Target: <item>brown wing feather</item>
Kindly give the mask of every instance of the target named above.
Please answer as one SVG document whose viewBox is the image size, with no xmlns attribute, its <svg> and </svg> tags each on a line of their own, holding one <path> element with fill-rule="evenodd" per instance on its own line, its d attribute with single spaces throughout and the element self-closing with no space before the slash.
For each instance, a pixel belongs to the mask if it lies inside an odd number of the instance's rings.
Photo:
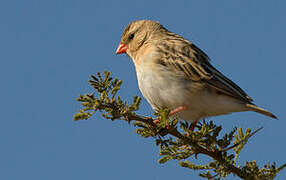
<svg viewBox="0 0 286 180">
<path fill-rule="evenodd" d="M 226 77 L 211 65 L 209 58 L 205 53 L 193 44 L 183 38 L 179 39 L 177 35 L 175 40 L 161 43 L 159 47 L 158 51 L 161 51 L 164 56 L 161 60 L 160 58 L 161 63 L 169 67 L 175 71 L 184 72 L 185 76 L 190 79 L 194 81 L 199 81 L 204 83 L 224 94 L 233 97 L 246 103 L 251 103 L 252 99 L 237 85 L 232 81 Z M 181 51 L 174 51 L 178 49 Z M 181 42 L 175 42 L 179 40 Z"/>
</svg>

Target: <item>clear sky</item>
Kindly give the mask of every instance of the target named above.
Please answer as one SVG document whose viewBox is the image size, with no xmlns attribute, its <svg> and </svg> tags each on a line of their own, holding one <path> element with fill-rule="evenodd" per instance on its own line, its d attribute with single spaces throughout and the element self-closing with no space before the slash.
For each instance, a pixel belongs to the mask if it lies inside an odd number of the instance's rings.
<svg viewBox="0 0 286 180">
<path fill-rule="evenodd" d="M 281 0 L 271 1 L 267 0 L 251 1 L 207 0 L 203 1 L 187 0 L 141 1 L 95 0 L 0 0 L 0 78 L 1 82 L 0 95 L 1 99 L 0 106 L 1 117 L 0 136 L 0 179 L 7 180 L 25 179 L 34 180 L 67 179 L 71 180 L 132 179 L 144 180 L 177 179 L 184 180 L 197 178 L 197 172 L 179 167 L 174 160 L 163 165 L 158 164 L 158 149 L 152 140 L 142 138 L 135 134 L 133 126 L 121 121 L 110 122 L 97 115 L 90 121 L 72 122 L 73 115 L 81 106 L 76 101 L 77 95 L 92 91 L 87 82 L 91 74 L 107 70 L 124 82 L 120 93 L 122 97 L 131 100 L 133 95 L 140 95 L 132 62 L 124 55 L 114 55 L 124 27 L 132 20 L 149 19 L 160 21 L 164 26 L 192 41 L 211 57 L 213 65 L 243 88 L 255 101 L 259 105 L 273 112 L 279 117 L 279 121 L 251 112 L 234 114 L 210 119 L 222 125 L 225 131 L 229 131 L 235 126 L 254 129 L 262 126 L 265 128 L 251 139 L 241 154 L 240 163 L 250 160 L 257 160 L 260 165 L 275 161 L 280 165 L 286 162 L 285 154 L 286 150 L 285 133 L 286 122 L 285 99 L 286 86 L 285 82 L 286 22 L 286 1 Z M 144 99 L 139 114 L 152 115 L 152 110 Z M 286 169 L 276 178 L 286 179 Z M 199 159 L 206 160 L 205 156 L 199 155 Z"/>
</svg>

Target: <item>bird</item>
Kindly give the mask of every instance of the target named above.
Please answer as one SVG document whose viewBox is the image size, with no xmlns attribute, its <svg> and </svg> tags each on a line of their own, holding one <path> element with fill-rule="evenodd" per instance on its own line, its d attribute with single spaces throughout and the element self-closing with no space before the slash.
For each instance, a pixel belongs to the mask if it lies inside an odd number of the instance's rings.
<svg viewBox="0 0 286 180">
<path fill-rule="evenodd" d="M 132 60 L 135 66 L 138 84 L 140 90 L 142 94 L 155 111 L 164 108 L 170 109 L 170 116 L 176 115 L 179 119 L 191 122 L 195 125 L 190 129 L 193 130 L 197 122 L 208 117 L 217 116 L 237 112 L 252 111 L 277 119 L 277 117 L 269 111 L 254 104 L 252 98 L 236 84 L 211 65 L 210 59 L 207 54 L 190 41 L 177 34 L 170 31 L 158 22 L 151 20 L 138 20 L 130 23 L 123 32 L 120 43 L 115 54 L 127 54 Z"/>
</svg>

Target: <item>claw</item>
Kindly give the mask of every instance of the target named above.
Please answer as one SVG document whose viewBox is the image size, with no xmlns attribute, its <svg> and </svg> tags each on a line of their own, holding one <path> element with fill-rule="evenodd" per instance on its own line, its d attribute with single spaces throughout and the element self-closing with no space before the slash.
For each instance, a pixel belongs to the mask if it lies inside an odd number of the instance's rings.
<svg viewBox="0 0 286 180">
<path fill-rule="evenodd" d="M 157 125 L 159 122 L 159 121 L 160 120 L 156 119 L 152 121 L 154 122 L 153 123 Z"/>
</svg>

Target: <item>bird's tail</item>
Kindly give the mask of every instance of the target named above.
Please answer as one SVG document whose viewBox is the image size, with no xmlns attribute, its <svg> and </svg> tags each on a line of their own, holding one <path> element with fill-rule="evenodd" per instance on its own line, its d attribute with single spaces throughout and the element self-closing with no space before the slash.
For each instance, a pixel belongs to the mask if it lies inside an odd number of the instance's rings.
<svg viewBox="0 0 286 180">
<path fill-rule="evenodd" d="M 276 119 L 278 119 L 275 115 L 268 111 L 253 104 L 246 104 L 247 107 L 252 111 L 254 111 L 270 117 Z"/>
</svg>

